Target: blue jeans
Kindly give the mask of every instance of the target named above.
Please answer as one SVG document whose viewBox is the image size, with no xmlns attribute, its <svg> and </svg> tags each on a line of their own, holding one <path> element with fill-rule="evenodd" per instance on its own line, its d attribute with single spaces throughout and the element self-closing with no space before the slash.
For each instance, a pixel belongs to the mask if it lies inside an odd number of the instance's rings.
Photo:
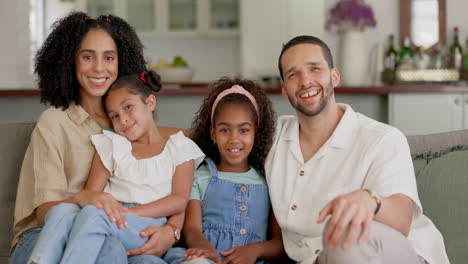
<svg viewBox="0 0 468 264">
<path fill-rule="evenodd" d="M 26 263 L 30 257 L 34 247 L 39 237 L 40 231 L 41 233 L 41 228 L 37 227 L 38 228 L 33 228 L 26 231 L 22 234 L 18 242 L 14 251 L 9 259 L 9 264 L 22 264 Z M 101 251 L 97 260 L 95 264 L 105 264 L 109 263 L 122 264 L 127 264 L 127 258 L 126 251 L 118 240 L 114 238 L 107 238 L 105 242 L 102 247 Z M 133 258 L 130 258 L 129 262 L 133 264 L 165 264 L 165 262 L 157 262 L 152 260 L 144 257 L 153 257 L 151 256 L 136 256 L 141 257 L 147 262 L 142 261 L 134 262 L 130 262 Z"/>
<path fill-rule="evenodd" d="M 215 264 L 215 262 L 210 259 L 201 258 L 197 258 L 192 260 L 188 260 L 184 257 L 186 250 L 187 249 L 179 247 L 175 247 L 169 249 L 164 256 L 164 260 L 169 264 Z"/>
<path fill-rule="evenodd" d="M 80 210 L 78 205 L 64 203 L 55 206 L 49 211 L 46 217 L 46 224 L 42 232 L 31 256 L 30 260 L 40 263 L 92 263 L 96 262 L 101 253 L 105 258 L 114 256 L 114 254 L 109 254 L 101 249 L 107 238 L 110 237 L 117 239 L 120 243 L 112 243 L 110 246 L 122 248 L 113 249 L 109 252 L 120 251 L 126 256 L 126 250 L 137 248 L 146 242 L 148 238 L 142 238 L 139 234 L 142 230 L 149 226 L 156 225 L 160 226 L 166 222 L 166 218 L 161 218 L 157 219 L 137 216 L 130 213 L 125 213 L 129 225 L 122 229 L 117 228 L 116 224 L 111 222 L 104 211 L 93 206 L 87 206 Z M 131 260 L 134 263 L 165 263 L 159 261 L 161 258 L 150 256 L 138 256 Z M 127 260 L 125 257 L 119 261 Z"/>
</svg>

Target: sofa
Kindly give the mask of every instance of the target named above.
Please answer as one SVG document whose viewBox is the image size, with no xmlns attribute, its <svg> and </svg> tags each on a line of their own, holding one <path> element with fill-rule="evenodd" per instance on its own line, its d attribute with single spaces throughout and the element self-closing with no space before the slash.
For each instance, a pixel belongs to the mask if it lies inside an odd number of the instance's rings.
<svg viewBox="0 0 468 264">
<path fill-rule="evenodd" d="M 468 263 L 468 134 L 468 130 L 459 131 L 437 134 L 407 137 L 410 146 L 417 179 L 419 195 L 424 208 L 424 212 L 435 224 L 443 234 L 446 247 L 451 263 L 455 264 Z M 31 132 L 34 128 L 35 122 L 21 122 L 17 123 L 0 123 L 0 203 L 2 204 L 0 232 L 0 264 L 7 263 L 12 235 L 12 228 L 17 184 L 23 157 L 29 142 Z"/>
</svg>

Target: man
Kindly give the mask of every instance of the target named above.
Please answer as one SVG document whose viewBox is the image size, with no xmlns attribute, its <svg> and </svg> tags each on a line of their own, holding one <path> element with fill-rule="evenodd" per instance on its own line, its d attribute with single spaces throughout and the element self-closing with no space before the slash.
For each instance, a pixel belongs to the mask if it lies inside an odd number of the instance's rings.
<svg viewBox="0 0 468 264">
<path fill-rule="evenodd" d="M 430 220 L 423 215 L 417 192 L 416 182 L 408 145 L 405 136 L 395 128 L 378 122 L 353 111 L 349 105 L 337 104 L 334 95 L 334 89 L 341 79 L 338 71 L 333 65 L 332 55 L 327 45 L 319 39 L 311 36 L 299 36 L 291 40 L 283 47 L 279 60 L 279 68 L 282 79 L 282 94 L 296 110 L 297 116 L 284 116 L 279 118 L 273 145 L 266 162 L 266 172 L 273 209 L 282 230 L 285 249 L 290 258 L 300 263 L 386 263 L 448 263 L 442 237 Z"/>
</svg>

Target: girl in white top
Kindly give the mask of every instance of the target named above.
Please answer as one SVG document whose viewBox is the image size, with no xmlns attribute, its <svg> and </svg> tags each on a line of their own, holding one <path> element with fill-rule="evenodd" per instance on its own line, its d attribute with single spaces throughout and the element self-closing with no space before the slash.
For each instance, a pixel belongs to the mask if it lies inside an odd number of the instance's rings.
<svg viewBox="0 0 468 264">
<path fill-rule="evenodd" d="M 163 135 L 154 122 L 153 115 L 156 105 L 156 92 L 160 90 L 159 76 L 153 71 L 143 74 L 123 76 L 115 81 L 104 98 L 107 114 L 111 120 L 116 133 L 105 131 L 101 134 L 91 136 L 97 151 L 94 157 L 85 189 L 96 191 L 104 190 L 129 209 L 119 206 L 101 209 L 91 205 L 81 208 L 74 204 L 63 203 L 52 208 L 46 216 L 46 223 L 30 259 L 30 263 L 94 263 L 106 237 L 110 235 L 121 240 L 126 250 L 137 248 L 144 244 L 147 240 L 142 231 L 151 226 L 164 226 L 173 229 L 176 242 L 179 231 L 176 226 L 166 223 L 166 217 L 183 213 L 188 202 L 194 169 L 203 160 L 204 155 L 197 145 L 181 132 L 173 135 Z"/>
</svg>

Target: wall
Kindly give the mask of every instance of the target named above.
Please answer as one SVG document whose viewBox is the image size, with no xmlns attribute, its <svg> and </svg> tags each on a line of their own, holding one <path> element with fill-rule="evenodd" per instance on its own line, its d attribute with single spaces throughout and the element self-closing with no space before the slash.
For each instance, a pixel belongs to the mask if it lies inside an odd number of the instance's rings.
<svg viewBox="0 0 468 264">
<path fill-rule="evenodd" d="M 240 48 L 239 39 L 218 39 L 206 40 L 201 38 L 179 39 L 170 38 L 162 39 L 143 38 L 146 48 L 147 58 L 153 60 L 163 59 L 170 60 L 174 55 L 179 54 L 187 57 L 188 62 L 196 68 L 195 80 L 210 80 L 225 75 L 232 77 L 240 75 L 240 64 L 239 60 Z M 2 60 L 0 64 L 0 89 L 21 89 L 34 87 L 34 78 L 30 73 L 30 61 L 28 25 L 29 21 L 28 6 L 29 1 L 0 1 L 0 33 L 2 37 L 0 44 L 0 56 Z M 392 33 L 398 36 L 399 28 L 399 0 L 388 1 L 374 0 L 365 0 L 373 7 L 377 21 L 377 28 L 370 30 L 366 32 L 370 46 L 374 46 L 378 43 L 382 44 L 388 35 Z M 464 15 L 468 7 L 468 0 L 447 0 L 447 14 L 448 40 L 451 41 L 451 29 L 455 26 L 459 26 L 462 41 L 468 36 L 468 16 Z M 339 51 L 338 46 L 339 38 L 335 33 L 325 32 L 324 39 L 330 46 L 337 62 L 339 60 Z M 324 2 L 326 12 L 339 0 L 313 0 Z M 305 21 L 310 20 L 304 16 Z"/>
<path fill-rule="evenodd" d="M 164 126 L 171 126 L 183 128 L 189 128 L 193 119 L 194 115 L 198 110 L 204 98 L 203 96 L 169 96 L 166 95 L 157 97 L 157 124 Z M 37 120 L 40 114 L 47 107 L 39 103 L 39 97 L 30 96 L 32 97 L 0 97 L 0 122 L 29 121 Z M 382 122 L 387 122 L 387 99 L 385 96 L 363 95 L 337 95 L 337 101 L 349 104 L 357 111 Z M 288 101 L 279 95 L 270 95 L 274 108 L 278 115 L 295 114 L 294 110 L 290 105 Z M 16 114 L 12 115 L 13 108 Z"/>
<path fill-rule="evenodd" d="M 1 36 L 0 47 L 0 88 L 8 88 L 33 87 L 33 78 L 30 73 L 29 52 L 28 9 L 28 1 L 0 1 L 0 32 Z"/>
<path fill-rule="evenodd" d="M 190 66 L 195 68 L 194 81 L 210 81 L 224 76 L 233 78 L 239 76 L 240 63 L 239 62 L 239 55 L 240 51 L 238 38 L 230 37 L 225 38 L 215 37 L 208 39 L 200 37 L 166 37 L 157 39 L 146 36 L 141 36 L 142 41 L 145 46 L 145 58 L 154 63 L 161 59 L 171 62 L 176 54 L 184 57 Z"/>
</svg>

